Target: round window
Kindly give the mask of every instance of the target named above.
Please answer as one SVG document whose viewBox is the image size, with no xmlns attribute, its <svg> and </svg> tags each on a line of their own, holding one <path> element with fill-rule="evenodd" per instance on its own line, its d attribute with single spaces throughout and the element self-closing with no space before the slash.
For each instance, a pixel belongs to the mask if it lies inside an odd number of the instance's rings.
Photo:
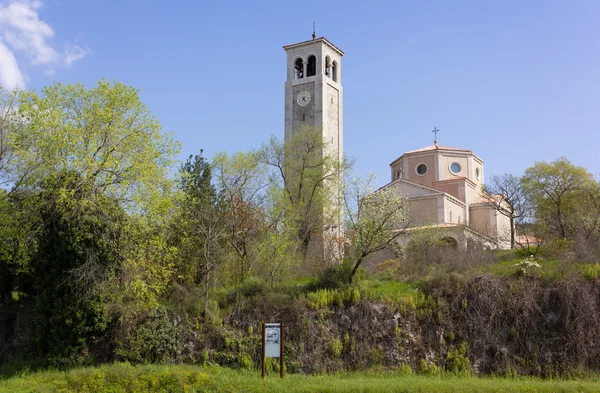
<svg viewBox="0 0 600 393">
<path fill-rule="evenodd" d="M 477 167 L 475 172 L 476 174 L 476 179 L 479 180 L 480 180 L 480 169 L 478 168 Z"/>
<path fill-rule="evenodd" d="M 422 175 L 426 174 L 428 169 L 426 165 L 425 164 L 421 164 L 417 166 L 416 170 L 417 174 Z"/>
<path fill-rule="evenodd" d="M 461 167 L 459 163 L 455 162 L 450 165 L 450 170 L 453 174 L 457 174 L 460 173 L 461 169 Z"/>
</svg>

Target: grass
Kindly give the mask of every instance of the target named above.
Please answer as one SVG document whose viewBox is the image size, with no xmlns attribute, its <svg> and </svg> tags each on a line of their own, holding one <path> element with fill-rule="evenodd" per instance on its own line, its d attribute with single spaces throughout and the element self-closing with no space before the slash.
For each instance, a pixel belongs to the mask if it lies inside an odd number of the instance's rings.
<svg viewBox="0 0 600 393">
<path fill-rule="evenodd" d="M 414 284 L 393 280 L 374 280 L 362 280 L 359 284 L 361 290 L 361 294 L 365 299 L 373 301 L 380 301 L 401 306 L 407 306 L 414 309 L 416 304 L 418 303 L 423 294 Z"/>
<path fill-rule="evenodd" d="M 0 381 L 0 392 L 14 393 L 29 392 L 97 393 L 104 392 L 118 393 L 171 392 L 380 392 L 559 392 L 600 392 L 600 380 L 557 380 L 488 378 L 408 375 L 387 371 L 377 371 L 329 375 L 307 376 L 298 374 L 288 375 L 282 380 L 275 374 L 268 375 L 266 379 L 261 379 L 259 371 L 249 371 L 235 370 L 212 366 L 132 366 L 128 364 L 114 364 L 93 368 L 82 368 L 65 371 L 45 371 L 33 373 L 26 373 Z"/>
</svg>

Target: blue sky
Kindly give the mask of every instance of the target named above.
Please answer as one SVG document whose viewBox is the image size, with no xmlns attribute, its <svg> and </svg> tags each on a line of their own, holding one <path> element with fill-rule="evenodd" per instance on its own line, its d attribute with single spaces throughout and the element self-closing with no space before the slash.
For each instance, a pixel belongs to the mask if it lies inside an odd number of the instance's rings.
<svg viewBox="0 0 600 393">
<path fill-rule="evenodd" d="M 535 161 L 551 161 L 563 155 L 596 175 L 600 174 L 600 2 L 595 0 L 559 1 L 399 1 L 381 2 L 317 1 L 204 1 L 64 0 L 28 1 L 0 0 L 0 82 L 6 85 L 17 79 L 28 88 L 37 89 L 54 82 L 95 84 L 101 78 L 120 81 L 140 89 L 142 99 L 164 127 L 183 143 L 180 159 L 203 148 L 208 157 L 221 150 L 232 152 L 259 146 L 273 134 L 282 137 L 284 121 L 284 90 L 286 58 L 282 46 L 311 38 L 313 20 L 319 36 L 324 36 L 347 53 L 343 60 L 345 153 L 357 159 L 356 168 L 359 172 L 377 171 L 380 185 L 389 181 L 389 163 L 406 151 L 433 144 L 433 126 L 440 128 L 439 144 L 471 149 L 485 161 L 487 175 L 506 173 L 520 174 Z M 17 2 L 28 14 L 7 12 Z"/>
</svg>

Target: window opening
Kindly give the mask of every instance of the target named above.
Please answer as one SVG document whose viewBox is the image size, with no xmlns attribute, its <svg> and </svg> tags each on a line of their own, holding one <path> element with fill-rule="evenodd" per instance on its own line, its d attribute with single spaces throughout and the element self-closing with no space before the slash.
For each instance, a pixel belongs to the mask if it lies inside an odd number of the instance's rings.
<svg viewBox="0 0 600 393">
<path fill-rule="evenodd" d="M 316 60 L 315 56 L 312 55 L 308 57 L 307 70 L 307 77 L 314 76 L 316 73 Z"/>
<path fill-rule="evenodd" d="M 417 166 L 416 170 L 417 174 L 422 176 L 423 175 L 427 173 L 427 169 L 428 169 L 426 165 L 425 164 L 421 164 Z"/>
<path fill-rule="evenodd" d="M 326 76 L 331 78 L 331 61 L 329 57 L 330 56 L 327 56 L 325 62 L 325 74 Z"/>
<path fill-rule="evenodd" d="M 455 175 L 460 173 L 462 168 L 460 164 L 456 162 L 453 162 L 450 166 L 450 171 Z"/>
<path fill-rule="evenodd" d="M 334 61 L 333 60 L 331 72 L 333 81 L 336 81 L 337 83 L 337 63 Z"/>
<path fill-rule="evenodd" d="M 302 116 L 302 120 L 304 123 L 305 119 L 305 114 L 303 114 Z"/>
<path fill-rule="evenodd" d="M 295 67 L 294 65 L 295 71 L 295 81 L 304 77 L 303 68 L 303 62 L 300 58 L 295 61 Z"/>
</svg>

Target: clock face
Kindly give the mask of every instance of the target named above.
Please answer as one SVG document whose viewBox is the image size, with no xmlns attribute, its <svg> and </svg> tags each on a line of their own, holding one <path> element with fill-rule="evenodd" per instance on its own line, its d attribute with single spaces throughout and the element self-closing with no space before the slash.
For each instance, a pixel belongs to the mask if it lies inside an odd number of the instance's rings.
<svg viewBox="0 0 600 393">
<path fill-rule="evenodd" d="M 299 93 L 297 97 L 297 101 L 298 105 L 302 106 L 306 106 L 310 101 L 311 100 L 311 96 L 309 92 L 307 91 L 303 91 Z"/>
</svg>

